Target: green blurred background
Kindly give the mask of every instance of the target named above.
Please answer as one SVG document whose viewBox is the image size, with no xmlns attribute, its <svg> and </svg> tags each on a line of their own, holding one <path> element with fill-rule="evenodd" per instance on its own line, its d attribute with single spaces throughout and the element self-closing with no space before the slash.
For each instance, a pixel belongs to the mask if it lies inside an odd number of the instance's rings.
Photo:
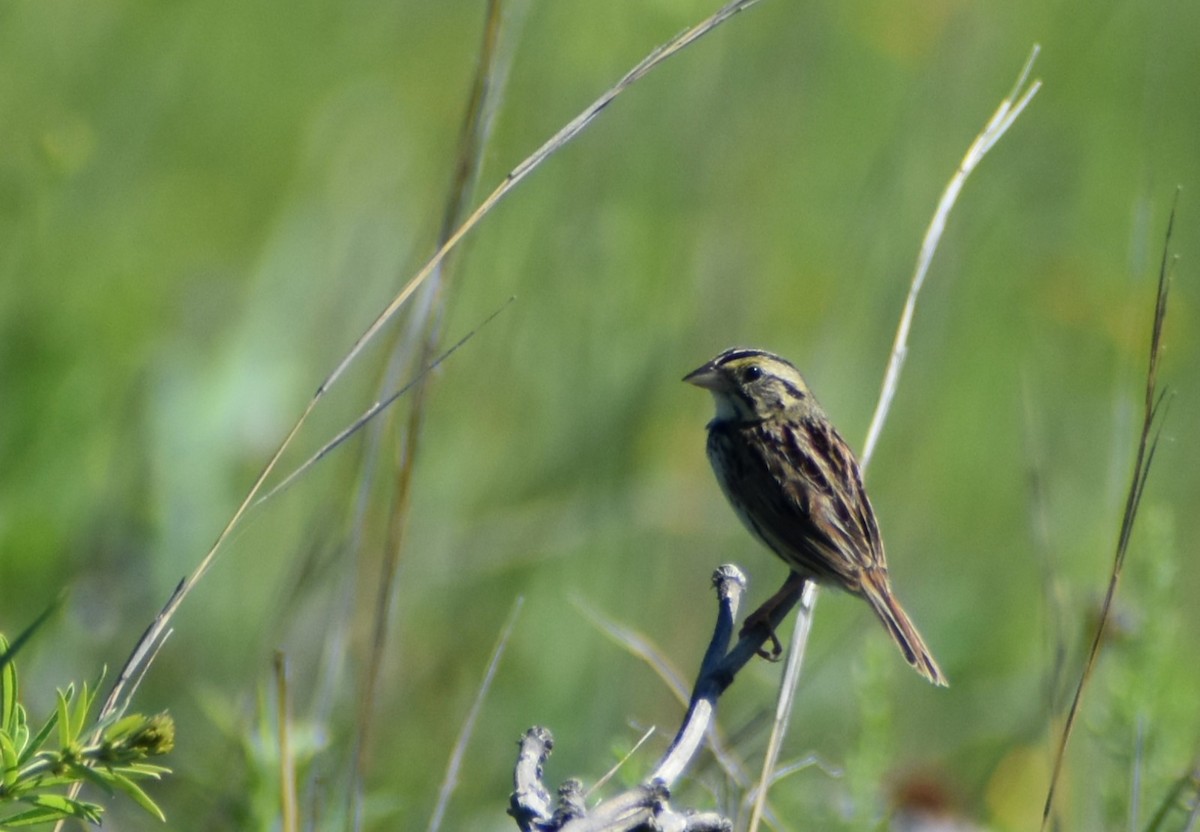
<svg viewBox="0 0 1200 832">
<path fill-rule="evenodd" d="M 1197 592 L 1200 243 L 1200 5 L 1170 0 L 999 4 L 764 1 L 657 70 L 514 192 L 460 248 L 447 291 L 446 339 L 458 338 L 515 294 L 518 300 L 444 365 L 433 380 L 367 765 L 365 829 L 424 828 L 452 745 L 516 596 L 526 603 L 469 747 L 445 828 L 502 829 L 518 733 L 544 723 L 559 740 L 547 778 L 596 780 L 649 724 L 660 730 L 621 775 L 633 781 L 654 763 L 682 713 L 655 674 L 586 619 L 582 604 L 651 637 L 686 677 L 693 674 L 712 625 L 711 569 L 734 560 L 751 575 L 751 603 L 775 589 L 784 570 L 739 527 L 716 488 L 702 450 L 710 400 L 678 379 L 728 345 L 765 346 L 797 361 L 847 439 L 861 447 L 921 236 L 944 184 L 1037 42 L 1044 89 L 964 189 L 918 310 L 906 373 L 869 477 L 898 590 L 953 683 L 933 690 L 904 666 L 863 605 L 831 592 L 822 596 L 785 761 L 816 753 L 842 776 L 806 769 L 772 792 L 785 828 L 877 828 L 897 793 L 930 788 L 987 829 L 1028 829 L 1041 812 L 1052 740 L 1110 564 L 1134 448 L 1157 263 L 1175 186 L 1181 185 L 1164 381 L 1175 390 L 1119 600 L 1119 633 L 1094 677 L 1066 773 L 1066 828 L 1141 828 L 1200 746 Z M 484 2 L 63 2 L 0 5 L 0 630 L 13 636 L 66 587 L 67 604 L 19 658 L 33 716 L 49 712 L 54 687 L 120 663 L 177 581 L 197 564 L 321 379 L 433 247 L 482 29 Z M 394 448 L 371 455 L 359 438 L 254 515 L 184 607 L 135 704 L 177 716 L 176 775 L 152 789 L 174 829 L 272 828 L 271 653 L 287 652 L 304 754 L 303 810 L 323 828 L 339 828 L 386 514 L 387 484 Z M 510 17 L 504 42 L 511 69 L 480 178 L 481 194 L 656 45 L 716 8 L 698 0 L 604 3 L 534 0 Z M 382 340 L 329 395 L 284 464 L 295 465 L 371 402 L 386 356 Z M 756 662 L 721 702 L 733 746 L 756 767 L 780 668 Z M 703 760 L 682 804 L 731 808 L 717 769 Z M 126 801 L 109 800 L 106 829 L 161 828 Z"/>
</svg>

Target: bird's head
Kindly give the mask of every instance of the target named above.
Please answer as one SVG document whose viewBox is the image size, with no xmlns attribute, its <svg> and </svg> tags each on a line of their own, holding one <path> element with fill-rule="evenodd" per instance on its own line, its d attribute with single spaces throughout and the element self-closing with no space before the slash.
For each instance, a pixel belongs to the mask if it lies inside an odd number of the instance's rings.
<svg viewBox="0 0 1200 832">
<path fill-rule="evenodd" d="M 707 363 L 685 376 L 684 381 L 708 390 L 713 394 L 716 405 L 716 421 L 746 422 L 772 418 L 814 405 L 808 386 L 795 366 L 781 357 L 762 350 L 743 348 L 732 348 L 723 352 Z"/>
</svg>

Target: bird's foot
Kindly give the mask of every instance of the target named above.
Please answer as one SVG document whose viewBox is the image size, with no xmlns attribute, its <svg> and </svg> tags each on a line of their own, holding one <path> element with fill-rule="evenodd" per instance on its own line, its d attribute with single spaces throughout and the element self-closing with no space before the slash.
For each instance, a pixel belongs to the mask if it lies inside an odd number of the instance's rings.
<svg viewBox="0 0 1200 832">
<path fill-rule="evenodd" d="M 770 662 L 778 662 L 782 656 L 783 649 L 772 621 L 777 608 L 788 603 L 788 610 L 794 604 L 802 591 L 806 580 L 795 572 L 791 572 L 781 588 L 758 608 L 747 616 L 738 636 L 743 638 L 749 635 L 764 636 L 763 642 L 770 641 L 770 650 L 765 650 L 761 647 L 755 651 L 758 655 Z"/>
<path fill-rule="evenodd" d="M 757 655 L 770 662 L 778 662 L 782 656 L 783 650 L 782 645 L 770 621 L 771 608 L 764 605 L 746 617 L 739 634 L 740 639 L 749 636 L 761 637 L 762 631 L 766 630 L 766 638 L 770 643 L 770 649 L 765 649 L 760 646 L 756 651 Z"/>
</svg>

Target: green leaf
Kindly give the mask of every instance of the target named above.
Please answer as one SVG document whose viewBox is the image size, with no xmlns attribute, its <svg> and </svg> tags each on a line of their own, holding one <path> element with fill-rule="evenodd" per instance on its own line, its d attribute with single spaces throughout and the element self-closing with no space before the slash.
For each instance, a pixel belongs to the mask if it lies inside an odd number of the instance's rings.
<svg viewBox="0 0 1200 832">
<path fill-rule="evenodd" d="M 80 779 L 86 780 L 111 795 L 114 791 L 115 779 L 111 771 L 103 768 L 96 768 L 80 763 L 70 765 L 70 771 Z"/>
<path fill-rule="evenodd" d="M 55 774 L 38 776 L 35 783 L 32 788 L 38 790 L 47 790 L 55 788 L 59 786 L 73 786 L 79 779 L 78 777 Z M 27 792 L 32 789 L 26 789 Z"/>
<path fill-rule="evenodd" d="M 42 749 L 50 733 L 53 731 L 59 720 L 57 711 L 52 713 L 30 743 L 24 747 L 21 756 L 20 765 L 25 765 L 31 757 Z"/>
<path fill-rule="evenodd" d="M 74 738 L 71 732 L 71 726 L 69 704 L 69 700 L 73 693 L 73 686 L 68 686 L 67 691 L 60 689 L 56 690 L 57 702 L 57 718 L 59 730 L 59 744 L 62 749 L 67 749 L 73 744 Z"/>
<path fill-rule="evenodd" d="M 165 816 L 161 810 L 139 786 L 128 778 L 113 771 L 114 783 L 125 792 L 146 811 L 154 816 L 161 822 L 165 822 Z"/>
<path fill-rule="evenodd" d="M 100 823 L 102 808 L 95 804 L 70 799 L 60 795 L 48 794 L 41 794 L 36 796 L 20 798 L 21 802 L 29 804 L 36 808 L 0 820 L 0 827 L 29 825 L 65 817 L 74 817 L 96 824 Z"/>
<path fill-rule="evenodd" d="M 160 779 L 162 775 L 171 773 L 171 769 L 165 767 L 143 762 L 139 762 L 127 766 L 119 767 L 115 767 L 114 771 L 131 776 L 145 777 L 149 778 Z"/>
<path fill-rule="evenodd" d="M 119 742 L 146 722 L 146 717 L 141 714 L 132 714 L 123 717 L 112 723 L 105 731 L 105 739 L 111 742 Z"/>
<path fill-rule="evenodd" d="M 12 661 L 15 656 L 43 624 L 55 613 L 65 600 L 66 596 L 65 592 L 59 595 L 57 599 L 49 604 L 37 617 L 33 622 L 17 635 L 11 645 L 5 640 L 0 645 L 0 668 L 6 668 L 12 666 Z"/>
<path fill-rule="evenodd" d="M 2 769 L 0 773 L 0 783 L 6 789 L 10 789 L 17 779 L 19 772 L 19 755 L 15 744 L 7 732 L 0 730 L 0 765 Z"/>
<path fill-rule="evenodd" d="M 11 729 L 9 733 L 15 747 L 22 754 L 27 747 L 29 738 L 29 731 L 25 709 L 22 705 L 18 704 L 15 711 Z"/>
<path fill-rule="evenodd" d="M 4 657 L 0 666 L 0 730 L 12 734 L 17 704 L 18 684 L 15 665 L 11 660 L 8 650 L 8 641 L 0 635 L 0 657 Z"/>
<path fill-rule="evenodd" d="M 80 736 L 83 732 L 97 697 L 104 674 L 103 668 L 95 684 L 89 685 L 86 681 L 82 683 L 80 695 L 75 703 L 74 723 L 73 727 L 76 736 Z"/>
<path fill-rule="evenodd" d="M 71 729 L 73 736 L 78 737 L 82 735 L 83 729 L 86 723 L 87 713 L 90 703 L 89 688 L 88 684 L 85 680 L 81 685 L 79 695 L 72 701 L 71 718 Z"/>
<path fill-rule="evenodd" d="M 39 808 L 18 813 L 0 819 L 0 828 L 6 829 L 55 821 L 65 817 L 61 811 L 43 808 Z"/>
<path fill-rule="evenodd" d="M 107 675 L 107 665 L 102 665 L 95 680 L 92 684 L 93 696 L 93 702 L 89 704 L 89 709 L 94 702 L 96 694 L 98 693 L 103 686 L 104 681 Z"/>
</svg>

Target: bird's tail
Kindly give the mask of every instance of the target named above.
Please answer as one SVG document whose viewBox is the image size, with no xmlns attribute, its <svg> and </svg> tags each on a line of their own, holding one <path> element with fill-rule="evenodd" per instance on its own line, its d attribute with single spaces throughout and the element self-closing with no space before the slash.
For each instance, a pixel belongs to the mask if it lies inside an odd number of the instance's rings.
<svg viewBox="0 0 1200 832">
<path fill-rule="evenodd" d="M 920 674 L 935 685 L 948 686 L 948 682 L 916 628 L 892 593 L 886 572 L 871 570 L 863 573 L 861 594 L 870 604 L 909 664 Z"/>
</svg>

